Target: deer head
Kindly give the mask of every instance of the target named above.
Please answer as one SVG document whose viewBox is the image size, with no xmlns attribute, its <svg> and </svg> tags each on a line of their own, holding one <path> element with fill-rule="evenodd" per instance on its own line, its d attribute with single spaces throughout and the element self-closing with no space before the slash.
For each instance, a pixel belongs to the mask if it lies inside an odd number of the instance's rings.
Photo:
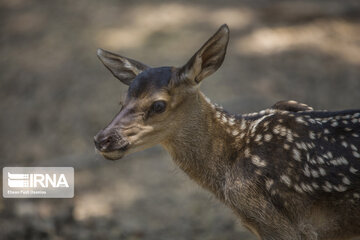
<svg viewBox="0 0 360 240">
<path fill-rule="evenodd" d="M 111 73 L 123 83 L 129 86 L 125 101 L 119 112 L 114 118 L 109 125 L 99 132 L 94 138 L 95 145 L 98 150 L 105 158 L 113 160 L 119 159 L 128 154 L 145 149 L 165 141 L 176 133 L 177 129 L 181 128 L 188 123 L 187 118 L 193 112 L 196 105 L 198 91 L 198 86 L 203 79 L 216 71 L 221 65 L 224 59 L 229 38 L 229 29 L 227 25 L 222 25 L 219 29 L 192 57 L 183 67 L 161 67 L 153 68 L 132 59 L 121 56 L 101 49 L 98 50 L 97 55 L 102 62 L 111 72 Z"/>
</svg>

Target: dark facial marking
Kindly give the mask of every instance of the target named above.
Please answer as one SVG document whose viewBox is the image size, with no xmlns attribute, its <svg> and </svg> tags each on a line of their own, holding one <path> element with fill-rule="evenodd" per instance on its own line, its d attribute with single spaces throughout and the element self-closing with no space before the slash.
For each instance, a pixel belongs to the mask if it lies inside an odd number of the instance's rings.
<svg viewBox="0 0 360 240">
<path fill-rule="evenodd" d="M 163 88 L 168 86 L 169 83 L 172 75 L 171 67 L 160 67 L 158 68 L 150 68 L 144 71 L 137 76 L 132 82 L 129 87 L 128 92 L 128 96 L 137 98 L 146 93 L 151 91 L 155 91 Z"/>
</svg>

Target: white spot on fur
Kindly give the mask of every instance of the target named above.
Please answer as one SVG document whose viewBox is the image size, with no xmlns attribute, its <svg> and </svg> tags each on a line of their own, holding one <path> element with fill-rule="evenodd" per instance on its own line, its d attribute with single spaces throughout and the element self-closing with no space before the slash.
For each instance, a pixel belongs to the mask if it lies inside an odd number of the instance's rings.
<svg viewBox="0 0 360 240">
<path fill-rule="evenodd" d="M 251 158 L 253 164 L 259 167 L 264 167 L 266 166 L 266 162 L 263 160 L 261 160 L 259 156 L 255 155 Z"/>
<path fill-rule="evenodd" d="M 264 121 L 263 126 L 266 127 L 269 125 L 270 121 Z"/>
<path fill-rule="evenodd" d="M 321 176 L 325 176 L 326 175 L 326 171 L 322 168 L 320 166 L 319 171 L 319 172 Z"/>
<path fill-rule="evenodd" d="M 331 189 L 333 186 L 330 182 L 326 181 L 325 180 L 325 185 L 329 188 Z"/>
<path fill-rule="evenodd" d="M 316 136 L 314 133 L 315 132 L 310 131 L 309 134 L 310 139 L 315 140 Z"/>
<path fill-rule="evenodd" d="M 319 173 L 315 170 L 311 170 L 311 174 L 314 178 L 318 178 L 319 177 Z"/>
<path fill-rule="evenodd" d="M 304 183 L 302 183 L 300 184 L 302 189 L 304 190 L 302 191 L 308 192 L 312 192 L 313 190 L 311 186 Z"/>
<path fill-rule="evenodd" d="M 331 189 L 324 185 L 323 184 L 322 189 L 326 192 L 331 192 Z"/>
<path fill-rule="evenodd" d="M 338 123 L 335 121 L 331 123 L 331 126 L 334 127 L 338 126 Z"/>
<path fill-rule="evenodd" d="M 348 163 L 347 159 L 344 157 L 340 157 L 339 156 L 338 161 L 341 161 L 339 162 L 345 165 L 349 164 Z"/>
<path fill-rule="evenodd" d="M 358 172 L 358 170 L 351 166 L 349 169 L 350 172 L 354 174 Z"/>
<path fill-rule="evenodd" d="M 264 135 L 264 139 L 267 143 L 268 142 L 272 139 L 272 135 L 270 134 L 266 134 Z"/>
<path fill-rule="evenodd" d="M 307 143 L 306 145 L 303 141 L 302 143 L 301 141 L 302 149 L 307 150 Z"/>
<path fill-rule="evenodd" d="M 347 185 L 350 185 L 351 184 L 350 180 L 346 177 L 343 177 L 342 182 Z"/>
<path fill-rule="evenodd" d="M 246 158 L 250 157 L 250 149 L 248 148 L 246 148 L 244 152 L 244 154 Z"/>
<path fill-rule="evenodd" d="M 293 142 L 293 136 L 291 131 L 290 128 L 287 132 L 287 133 L 286 137 L 288 142 Z"/>
<path fill-rule="evenodd" d="M 242 120 L 241 123 L 240 128 L 241 130 L 245 130 L 246 129 L 246 125 L 245 120 Z"/>
<path fill-rule="evenodd" d="M 360 154 L 356 151 L 354 151 L 352 152 L 354 157 L 359 158 L 360 158 Z"/>
<path fill-rule="evenodd" d="M 325 163 L 323 158 L 319 156 L 317 156 L 317 162 L 320 164 L 324 164 Z"/>
<path fill-rule="evenodd" d="M 256 135 L 255 141 L 257 142 L 261 140 L 262 139 L 262 135 L 258 134 L 259 135 Z"/>
<path fill-rule="evenodd" d="M 300 153 L 297 149 L 293 149 L 293 158 L 297 161 L 301 161 L 301 157 Z"/>
<path fill-rule="evenodd" d="M 302 117 L 298 117 L 294 120 L 296 120 L 296 122 L 304 124 L 306 123 Z"/>
<path fill-rule="evenodd" d="M 313 147 L 312 143 L 308 143 L 306 144 L 308 148 L 309 149 L 313 149 L 314 145 Z"/>
<path fill-rule="evenodd" d="M 274 135 L 275 134 L 279 134 L 280 132 L 280 126 L 278 125 L 274 127 L 273 130 Z"/>
<path fill-rule="evenodd" d="M 296 143 L 295 144 L 298 149 L 308 150 L 307 149 L 307 145 L 303 142 L 298 142 Z"/>
<path fill-rule="evenodd" d="M 280 130 L 280 135 L 284 137 L 284 135 L 285 137 L 287 133 L 287 129 L 285 127 L 281 127 Z"/>
<path fill-rule="evenodd" d="M 312 185 L 314 189 L 318 189 L 319 187 L 319 186 L 316 182 L 312 182 Z"/>
<path fill-rule="evenodd" d="M 333 159 L 330 161 L 331 164 L 335 166 L 340 165 L 347 165 L 348 163 L 348 162 L 344 157 L 341 157 Z"/>
<path fill-rule="evenodd" d="M 267 179 L 265 185 L 266 183 L 266 189 L 269 191 L 274 182 L 274 180 L 272 179 Z"/>
<path fill-rule="evenodd" d="M 339 186 L 334 186 L 334 189 L 339 192 L 343 192 L 347 190 L 347 188 L 346 187 L 342 185 L 337 185 Z"/>
<path fill-rule="evenodd" d="M 232 126 L 235 124 L 235 118 L 229 118 L 229 125 Z"/>
<path fill-rule="evenodd" d="M 313 124 L 315 124 L 317 122 L 313 119 L 309 119 L 309 122 Z"/>
<path fill-rule="evenodd" d="M 310 167 L 306 164 L 305 163 L 305 167 L 303 171 L 306 177 L 310 177 L 311 175 L 309 168 Z"/>
<path fill-rule="evenodd" d="M 285 175 L 281 175 L 280 179 L 281 181 L 282 182 L 288 186 L 289 188 L 291 184 L 291 179 L 287 176 Z"/>
<path fill-rule="evenodd" d="M 300 193 L 303 193 L 303 190 L 296 184 L 295 183 L 294 188 L 295 190 Z"/>
</svg>

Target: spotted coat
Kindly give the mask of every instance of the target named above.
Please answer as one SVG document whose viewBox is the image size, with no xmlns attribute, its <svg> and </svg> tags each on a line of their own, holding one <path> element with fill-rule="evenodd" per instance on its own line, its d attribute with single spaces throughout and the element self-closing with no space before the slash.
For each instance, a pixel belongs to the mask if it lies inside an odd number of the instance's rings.
<svg viewBox="0 0 360 240">
<path fill-rule="evenodd" d="M 333 210 L 326 210 L 319 214 L 318 219 L 335 215 L 337 211 L 347 212 L 350 217 L 355 210 L 360 214 L 360 110 L 336 111 L 316 111 L 307 105 L 291 101 L 282 101 L 270 108 L 256 113 L 237 115 L 231 115 L 218 106 L 213 107 L 216 119 L 224 126 L 228 133 L 235 136 L 234 147 L 240 153 L 232 159 L 233 164 L 229 174 L 225 188 L 225 200 L 242 216 L 260 219 L 252 214 L 265 214 L 255 207 L 250 214 L 243 209 L 249 210 L 249 205 L 243 206 L 239 202 L 250 203 L 238 200 L 243 198 L 253 201 L 254 197 L 267 199 L 275 209 L 294 222 L 303 220 L 299 219 L 299 211 L 305 211 L 307 203 L 312 208 L 319 205 Z M 360 223 L 351 223 L 355 218 L 342 219 L 342 223 L 336 224 L 337 228 L 346 226 L 360 229 Z M 313 230 L 316 236 L 321 235 L 322 230 L 315 232 L 318 226 L 313 226 L 314 219 L 304 223 L 304 232 Z M 311 212 L 307 214 L 310 219 L 317 218 Z M 306 239 L 311 239 L 308 234 Z M 241 181 L 237 177 L 241 175 Z M 334 222 L 338 221 L 334 217 Z"/>
</svg>

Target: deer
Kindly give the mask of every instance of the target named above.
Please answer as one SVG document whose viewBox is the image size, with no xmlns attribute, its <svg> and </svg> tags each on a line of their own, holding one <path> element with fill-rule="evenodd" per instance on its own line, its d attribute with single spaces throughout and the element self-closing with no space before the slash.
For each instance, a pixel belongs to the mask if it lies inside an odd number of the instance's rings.
<svg viewBox="0 0 360 240">
<path fill-rule="evenodd" d="M 360 236 L 360 110 L 329 111 L 325 110 L 315 110 L 310 106 L 292 100 L 278 102 L 269 108 L 255 113 L 245 114 L 232 114 L 212 102 L 198 89 L 202 81 L 216 71 L 223 63 L 229 40 L 230 29 L 224 23 L 182 67 L 150 67 L 138 61 L 98 48 L 97 55 L 101 61 L 115 77 L 128 86 L 125 100 L 119 112 L 105 128 L 98 132 L 94 139 L 96 149 L 105 159 L 118 160 L 129 154 L 143 150 L 159 144 L 167 150 L 177 166 L 202 187 L 211 192 L 223 203 L 232 210 L 246 228 L 262 240 L 341 240 L 350 239 Z"/>
</svg>

